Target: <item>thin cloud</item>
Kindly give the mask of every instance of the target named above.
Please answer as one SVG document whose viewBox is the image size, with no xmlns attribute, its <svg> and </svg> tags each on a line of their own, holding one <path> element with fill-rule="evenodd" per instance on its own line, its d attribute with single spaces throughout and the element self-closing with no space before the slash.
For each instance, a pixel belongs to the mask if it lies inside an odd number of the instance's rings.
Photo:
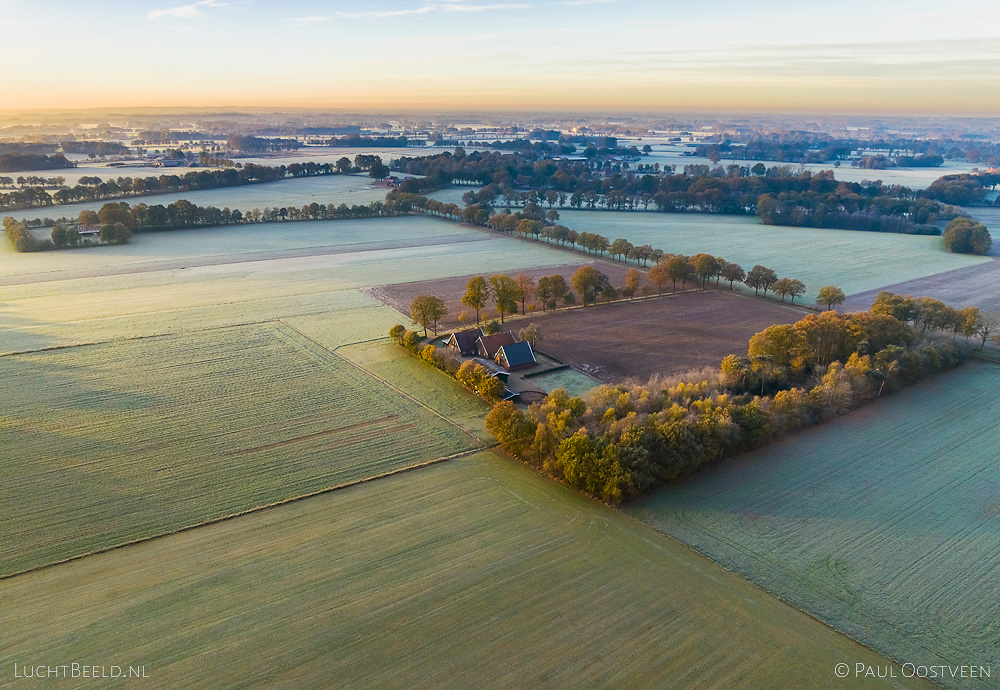
<svg viewBox="0 0 1000 690">
<path fill-rule="evenodd" d="M 622 0 L 563 0 L 560 4 L 568 6 L 582 6 L 598 4 L 604 4 L 616 2 L 620 2 Z"/>
<path fill-rule="evenodd" d="M 168 17 L 184 19 L 189 19 L 204 16 L 201 7 L 231 7 L 231 3 L 227 2 L 219 2 L 216 0 L 202 0 L 199 2 L 158 10 L 150 10 L 146 15 L 148 19 L 156 19 L 164 17 Z"/>
<path fill-rule="evenodd" d="M 344 18 L 383 18 L 410 15 L 421 14 L 433 11 L 434 7 L 427 6 L 422 8 L 406 10 L 397 10 L 375 11 L 353 13 L 339 12 L 334 16 Z"/>
<path fill-rule="evenodd" d="M 315 23 L 319 23 L 331 21 L 334 17 L 330 16 L 314 16 L 309 16 L 289 19 L 285 20 L 285 23 L 291 26 L 302 26 Z"/>
<path fill-rule="evenodd" d="M 457 1 L 445 3 L 435 2 L 413 9 L 391 10 L 380 10 L 361 12 L 338 12 L 333 15 L 315 15 L 288 19 L 285 23 L 291 26 L 302 26 L 315 23 L 329 22 L 335 19 L 375 19 L 424 14 L 434 12 L 480 12 L 513 9 L 526 9 L 532 5 L 524 3 L 500 3 L 484 5 L 470 4 Z M 197 6 L 185 6 L 185 8 Z"/>
<path fill-rule="evenodd" d="M 531 7 L 529 4 L 519 3 L 506 3 L 502 4 L 481 5 L 459 4 L 450 4 L 438 6 L 444 11 L 455 12 L 471 12 L 490 11 L 508 9 L 523 9 Z"/>
</svg>

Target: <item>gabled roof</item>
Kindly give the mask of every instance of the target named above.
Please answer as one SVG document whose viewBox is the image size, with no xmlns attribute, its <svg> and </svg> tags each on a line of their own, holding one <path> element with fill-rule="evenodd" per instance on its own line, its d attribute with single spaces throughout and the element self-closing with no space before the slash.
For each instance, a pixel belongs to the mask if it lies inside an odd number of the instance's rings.
<svg viewBox="0 0 1000 690">
<path fill-rule="evenodd" d="M 512 345 L 516 343 L 516 339 L 510 331 L 487 336 L 485 335 L 479 338 L 477 342 L 477 347 L 481 346 L 480 353 L 490 359 L 493 359 L 500 348 L 505 345 Z"/>
<path fill-rule="evenodd" d="M 460 352 L 464 354 L 476 352 L 476 342 L 483 334 L 481 328 L 473 328 L 454 332 L 448 341 L 449 346 L 453 342 Z"/>
<path fill-rule="evenodd" d="M 536 362 L 533 352 L 530 345 L 526 340 L 509 345 L 505 345 L 500 348 L 497 354 L 498 357 L 505 361 L 508 369 L 531 364 Z"/>
</svg>

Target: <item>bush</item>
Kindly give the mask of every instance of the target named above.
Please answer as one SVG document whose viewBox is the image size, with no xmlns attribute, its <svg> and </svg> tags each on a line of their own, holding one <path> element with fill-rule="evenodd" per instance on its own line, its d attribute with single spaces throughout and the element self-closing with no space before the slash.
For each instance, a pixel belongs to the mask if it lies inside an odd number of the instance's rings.
<svg viewBox="0 0 1000 690">
<path fill-rule="evenodd" d="M 960 216 L 954 219 L 946 226 L 942 238 L 945 247 L 949 252 L 982 255 L 988 254 L 992 246 L 992 239 L 986 226 L 967 217 Z"/>
<path fill-rule="evenodd" d="M 421 340 L 421 336 L 417 333 L 413 331 L 406 330 L 403 335 L 401 345 L 416 355 L 418 346 Z"/>
</svg>

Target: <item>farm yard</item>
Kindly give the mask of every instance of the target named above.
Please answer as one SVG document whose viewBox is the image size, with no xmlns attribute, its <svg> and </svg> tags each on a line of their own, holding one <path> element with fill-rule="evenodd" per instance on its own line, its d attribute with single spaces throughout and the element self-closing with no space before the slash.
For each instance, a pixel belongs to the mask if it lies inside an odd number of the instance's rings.
<svg viewBox="0 0 1000 690">
<path fill-rule="evenodd" d="M 938 237 L 761 225 L 755 217 L 647 212 L 585 211 L 560 211 L 560 223 L 577 231 L 597 232 L 609 238 L 624 237 L 634 244 L 648 243 L 669 253 L 692 254 L 707 252 L 739 264 L 746 270 L 759 263 L 775 270 L 779 277 L 797 278 L 806 284 L 807 292 L 803 300 L 810 303 L 823 285 L 837 285 L 848 295 L 888 285 L 987 262 L 989 258 L 946 253 Z"/>
<path fill-rule="evenodd" d="M 967 363 L 959 369 L 920 384 L 897 395 L 688 480 L 626 507 L 625 512 L 667 533 L 863 643 L 894 658 L 928 664 L 967 663 L 1000 666 L 997 646 L 1000 595 L 995 585 L 996 555 L 1000 547 L 1000 470 L 996 462 L 1000 439 L 1000 410 L 996 398 L 1000 366 Z M 955 687 L 986 687 L 961 679 L 950 682 Z"/>
<path fill-rule="evenodd" d="M 750 337 L 767 327 L 779 323 L 793 323 L 809 312 L 787 304 L 750 298 L 724 289 L 687 293 L 571 310 L 531 316 L 541 332 L 538 349 L 606 383 L 618 383 L 629 378 L 645 379 L 655 374 L 670 375 L 703 366 L 717 367 L 723 358 L 730 354 L 745 354 Z"/>
<path fill-rule="evenodd" d="M 558 388 L 563 388 L 570 396 L 581 396 L 602 384 L 600 381 L 579 371 L 569 368 L 565 368 L 533 377 L 530 382 L 550 392 Z"/>
<path fill-rule="evenodd" d="M 303 687 L 336 684 L 386 688 L 436 687 L 644 687 L 755 688 L 780 686 L 790 676 L 806 687 L 843 687 L 833 671 L 835 663 L 889 665 L 887 660 L 768 595 L 692 551 L 492 453 L 485 452 L 0 582 L 0 595 L 5 603 L 5 640 L 0 662 L 6 669 L 20 659 L 87 659 L 95 656 L 94 640 L 123 664 L 143 664 L 156 686 L 217 687 L 235 678 L 251 678 L 254 685 Z M 874 688 L 930 687 L 917 679 L 855 681 L 851 687 Z"/>
<path fill-rule="evenodd" d="M 285 325 L 268 324 L 57 350 L 0 358 L 0 397 L 5 398 L 0 439 L 5 451 L 5 493 L 0 508 L 0 519 L 7 527 L 0 565 L 1 575 L 100 548 L 157 534 L 261 505 L 432 460 L 478 446 L 480 442 Z"/>
</svg>

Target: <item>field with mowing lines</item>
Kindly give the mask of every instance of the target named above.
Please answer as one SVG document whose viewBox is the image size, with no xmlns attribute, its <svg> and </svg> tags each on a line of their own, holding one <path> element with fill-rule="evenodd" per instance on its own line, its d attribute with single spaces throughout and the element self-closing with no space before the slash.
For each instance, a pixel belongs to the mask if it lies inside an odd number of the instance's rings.
<svg viewBox="0 0 1000 690">
<path fill-rule="evenodd" d="M 983 263 L 901 283 L 886 286 L 849 296 L 841 309 L 848 311 L 867 310 L 881 291 L 889 291 L 899 295 L 927 296 L 942 300 L 950 306 L 959 307 L 973 306 L 988 311 L 1000 312 L 1000 260 L 994 259 Z"/>
<path fill-rule="evenodd" d="M 458 385 L 451 377 L 404 351 L 395 343 L 385 340 L 379 342 L 354 344 L 339 348 L 337 354 L 356 364 L 375 376 L 404 391 L 432 409 L 448 418 L 452 422 L 480 438 L 492 439 L 485 430 L 484 419 L 491 408 L 485 401 Z"/>
<path fill-rule="evenodd" d="M 690 545 L 802 609 L 869 646 L 902 661 L 929 664 L 972 663 L 1000 667 L 996 641 L 1000 635 L 1000 593 L 996 586 L 997 554 L 1000 550 L 1000 405 L 995 394 L 1000 383 L 1000 366 L 968 364 L 882 401 L 705 473 L 628 506 L 626 512 Z M 953 687 L 983 687 L 957 681 Z"/>
<path fill-rule="evenodd" d="M 377 219 L 360 219 L 271 223 L 151 232 L 134 235 L 131 242 L 125 245 L 21 254 L 15 254 L 4 234 L 0 240 L 0 254 L 11 256 L 0 264 L 0 276 L 5 284 L 13 284 L 18 277 L 24 280 L 62 280 L 91 275 L 111 275 L 138 270 L 160 270 L 231 262 L 234 258 L 243 261 L 266 260 L 272 256 L 294 250 L 314 250 L 316 254 L 378 249 L 373 243 L 384 243 L 388 248 L 413 244 L 415 239 L 430 243 L 465 238 L 483 239 L 486 235 L 443 221 L 421 216 Z"/>
<path fill-rule="evenodd" d="M 141 244 L 132 248 L 143 258 L 124 265 L 108 266 L 86 277 L 74 277 L 90 251 L 52 252 L 48 255 L 79 254 L 82 263 L 51 272 L 49 281 L 39 283 L 38 274 L 7 276 L 0 301 L 0 352 L 16 352 L 54 346 L 194 330 L 377 305 L 378 301 L 357 292 L 356 288 L 407 280 L 444 278 L 481 269 L 488 272 L 513 271 L 565 261 L 561 253 L 545 247 L 487 235 L 430 219 L 397 217 L 363 227 L 368 242 L 376 232 L 386 241 L 384 247 L 370 246 L 360 251 L 339 251 L 355 246 L 362 228 L 343 237 L 336 233 L 337 222 L 327 223 L 326 245 L 314 255 L 276 258 L 250 253 L 240 263 L 221 253 L 214 264 L 208 256 L 194 261 L 190 268 L 179 268 L 173 258 L 167 267 L 156 261 L 157 251 L 145 255 Z M 425 231 L 440 234 L 434 242 L 413 237 Z M 402 248 L 392 243 L 404 237 L 418 242 Z M 14 255 L 8 263 L 17 264 L 23 258 L 41 255 Z M 286 226 L 270 228 L 278 241 Z M 219 246 L 212 242 L 206 253 Z"/>
<path fill-rule="evenodd" d="M 460 687 L 654 687 L 743 688 L 782 687 L 793 677 L 800 687 L 845 687 L 834 674 L 835 663 L 887 664 L 886 660 L 777 600 L 684 547 L 492 453 L 481 453 L 1 582 L 5 631 L 0 666 L 9 670 L 14 662 L 81 659 L 91 663 L 144 664 L 155 686 L 196 688 L 238 684 L 275 687 L 343 686 L 365 688 Z M 901 680 L 850 683 L 851 687 L 928 687 L 920 682 Z"/>
<path fill-rule="evenodd" d="M 388 331 L 392 326 L 406 320 L 396 310 L 377 302 L 371 305 L 361 306 L 359 300 L 371 298 L 360 291 L 350 291 L 351 297 L 354 306 L 323 313 L 282 319 L 282 321 L 327 348 L 336 349 L 344 345 L 369 341 L 382 341 L 388 339 Z"/>
<path fill-rule="evenodd" d="M 39 208 L 0 212 L 0 216 L 9 216 L 19 219 L 50 218 L 76 218 L 82 210 L 98 210 L 106 203 L 123 201 L 131 205 L 141 204 L 166 206 L 180 199 L 185 199 L 196 205 L 234 208 L 245 212 L 254 208 L 290 206 L 300 207 L 313 203 L 328 204 L 366 205 L 374 201 L 383 201 L 388 190 L 383 187 L 375 187 L 368 177 L 349 175 L 328 175 L 300 178 L 223 188 L 175 192 L 102 201 L 76 203 Z M 160 174 L 153 171 L 133 176 L 143 177 Z M 178 173 L 169 170 L 166 174 L 184 174 L 187 170 Z"/>
<path fill-rule="evenodd" d="M 804 302 L 814 300 L 819 287 L 835 284 L 849 294 L 988 261 L 985 257 L 950 254 L 944 251 L 939 237 L 923 237 L 881 233 L 770 226 L 760 224 L 755 217 L 639 212 L 561 211 L 560 223 L 576 231 L 597 232 L 611 239 L 625 237 L 634 244 L 648 243 L 669 253 L 692 254 L 704 251 L 740 264 L 746 271 L 757 263 L 772 268 L 782 277 L 798 278 L 807 285 Z"/>
<path fill-rule="evenodd" d="M 4 574 L 295 496 L 426 462 L 480 445 L 472 437 L 284 325 L 268 324 L 57 350 L 0 358 L 0 397 L 6 401 L 0 417 L 0 447 L 4 448 L 4 493 L 0 501 L 0 520 L 6 529 L 0 557 L 0 573 Z"/>
</svg>

